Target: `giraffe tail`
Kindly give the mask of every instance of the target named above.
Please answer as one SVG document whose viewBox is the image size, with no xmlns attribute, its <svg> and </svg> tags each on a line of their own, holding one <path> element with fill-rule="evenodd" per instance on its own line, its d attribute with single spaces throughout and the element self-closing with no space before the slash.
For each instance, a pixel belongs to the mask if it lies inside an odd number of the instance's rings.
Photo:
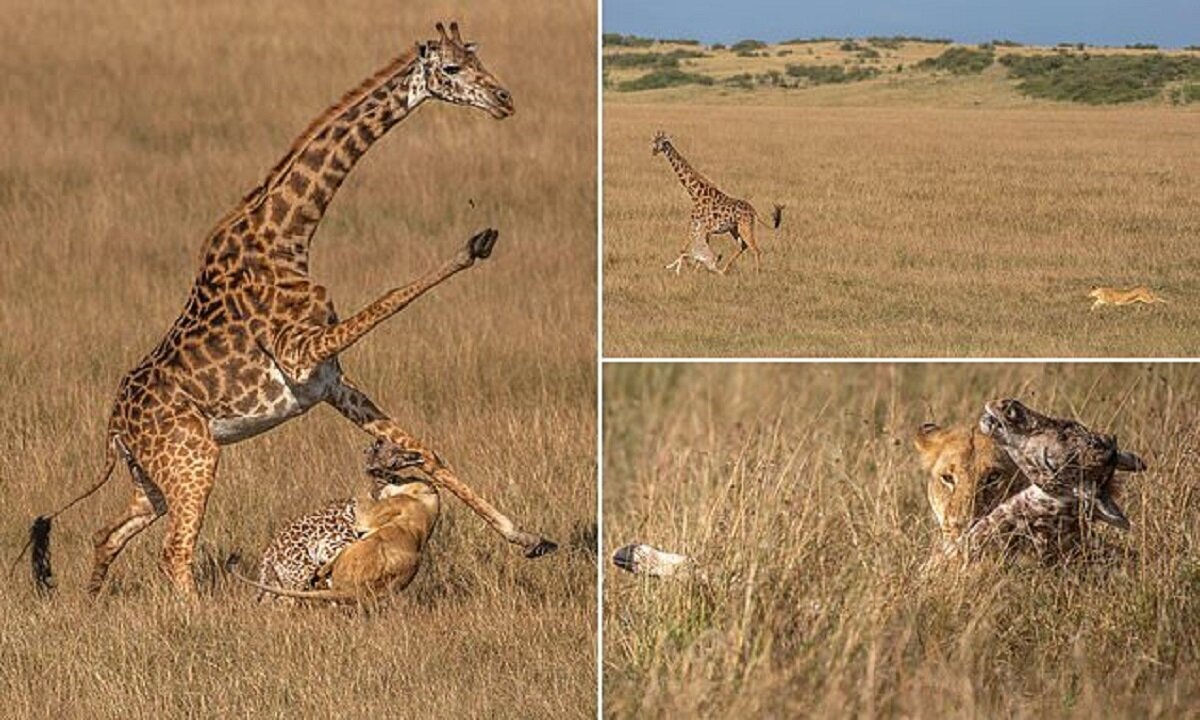
<svg viewBox="0 0 1200 720">
<path fill-rule="evenodd" d="M 783 209 L 784 211 L 785 205 L 776 203 L 772 205 L 771 221 L 770 225 L 760 218 L 755 218 L 765 227 L 769 227 L 777 232 L 782 223 Z"/>
<path fill-rule="evenodd" d="M 27 552 L 31 550 L 31 562 L 32 574 L 36 589 L 41 594 L 48 594 L 56 585 L 51 565 L 50 538 L 53 519 L 59 515 L 93 494 L 110 479 L 115 465 L 116 457 L 114 444 L 121 441 L 114 436 L 106 449 L 106 462 L 103 474 L 97 482 L 84 492 L 53 512 L 36 517 L 31 526 L 28 539 L 18 555 L 11 564 L 8 573 L 10 577 L 15 569 Z"/>
</svg>

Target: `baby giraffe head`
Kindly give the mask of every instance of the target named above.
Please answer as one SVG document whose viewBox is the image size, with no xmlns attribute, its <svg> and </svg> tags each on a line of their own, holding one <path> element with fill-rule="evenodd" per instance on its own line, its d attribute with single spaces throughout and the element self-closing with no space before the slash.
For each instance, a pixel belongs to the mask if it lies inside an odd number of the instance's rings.
<svg viewBox="0 0 1200 720">
<path fill-rule="evenodd" d="M 482 64 L 477 55 L 477 46 L 462 39 L 457 22 L 450 22 L 449 33 L 440 21 L 436 26 L 440 38 L 417 43 L 416 67 L 409 81 L 408 104 L 410 109 L 427 96 L 450 103 L 474 107 L 487 111 L 493 118 L 502 119 L 515 113 L 512 96 Z"/>
<path fill-rule="evenodd" d="M 405 471 L 419 467 L 424 463 L 420 453 L 406 449 L 393 443 L 382 440 L 377 440 L 365 450 L 365 471 L 372 480 L 371 497 L 376 500 L 410 492 L 407 486 L 414 483 L 425 483 L 424 479 Z"/>
<path fill-rule="evenodd" d="M 930 474 L 926 484 L 927 498 L 940 529 L 943 542 L 956 542 L 970 527 L 975 520 L 985 515 L 1026 484 L 1015 464 L 991 439 L 974 428 L 943 428 L 934 423 L 925 423 L 917 431 L 914 443 L 921 456 L 922 465 Z"/>
<path fill-rule="evenodd" d="M 987 403 L 979 422 L 979 429 L 1004 449 L 1031 482 L 1053 497 L 1076 503 L 1085 515 L 1127 530 L 1131 524 L 1115 499 L 1120 486 L 1115 478 L 1116 470 L 1136 472 L 1146 469 L 1146 463 L 1135 454 L 1119 450 L 1116 437 L 1094 432 L 1076 421 L 1054 418 L 1038 413 L 1014 399 L 1003 399 Z"/>
</svg>

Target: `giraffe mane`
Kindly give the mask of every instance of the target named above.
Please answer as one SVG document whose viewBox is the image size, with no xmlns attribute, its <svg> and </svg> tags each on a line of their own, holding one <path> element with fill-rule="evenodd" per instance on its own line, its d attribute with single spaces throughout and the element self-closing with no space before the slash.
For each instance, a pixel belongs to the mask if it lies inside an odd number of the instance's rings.
<svg viewBox="0 0 1200 720">
<path fill-rule="evenodd" d="M 210 235 L 214 234 L 245 211 L 255 207 L 266 199 L 268 192 L 279 178 L 284 175 L 294 162 L 303 148 L 324 126 L 351 106 L 365 98 L 385 81 L 415 60 L 416 50 L 410 49 L 350 90 L 312 121 L 296 138 L 287 151 L 268 173 L 264 179 L 245 194 L 239 204 L 223 216 L 216 224 Z"/>
<path fill-rule="evenodd" d="M 269 188 L 290 166 L 304 146 L 316 135 L 318 131 L 347 109 L 362 100 L 400 70 L 413 62 L 416 56 L 416 50 L 409 50 L 347 92 L 336 102 L 330 106 L 307 126 L 272 169 L 262 183 L 247 195 L 247 200 Z"/>
</svg>

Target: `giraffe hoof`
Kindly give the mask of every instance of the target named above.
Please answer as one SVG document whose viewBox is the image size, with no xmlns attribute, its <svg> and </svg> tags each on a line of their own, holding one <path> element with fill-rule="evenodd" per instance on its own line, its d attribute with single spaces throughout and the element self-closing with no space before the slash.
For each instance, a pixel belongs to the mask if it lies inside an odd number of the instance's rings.
<svg viewBox="0 0 1200 720">
<path fill-rule="evenodd" d="M 525 557 L 530 559 L 534 559 L 554 552 L 558 549 L 558 545 L 554 542 L 546 539 L 541 539 L 537 544 L 526 548 Z"/>
<path fill-rule="evenodd" d="M 468 251 L 472 259 L 485 259 L 489 257 L 498 238 L 498 231 L 492 228 L 488 228 L 472 237 L 468 242 Z"/>
</svg>

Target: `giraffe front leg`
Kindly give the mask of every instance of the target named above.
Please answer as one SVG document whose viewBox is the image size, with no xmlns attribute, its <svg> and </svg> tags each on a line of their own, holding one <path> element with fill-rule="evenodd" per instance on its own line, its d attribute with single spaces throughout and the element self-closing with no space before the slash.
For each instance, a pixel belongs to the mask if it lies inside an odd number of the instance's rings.
<svg viewBox="0 0 1200 720">
<path fill-rule="evenodd" d="M 519 530 L 511 520 L 459 479 L 452 469 L 434 452 L 404 430 L 373 403 L 371 399 L 344 377 L 338 386 L 331 391 L 326 401 L 357 426 L 374 436 L 419 454 L 423 457 L 422 470 L 438 483 L 461 500 L 509 542 L 524 547 L 526 557 L 535 558 L 557 550 L 557 543 L 539 536 Z"/>
<path fill-rule="evenodd" d="M 472 266 L 476 260 L 489 258 L 498 238 L 498 230 L 489 228 L 471 237 L 457 254 L 441 266 L 408 285 L 390 291 L 351 317 L 330 327 L 307 330 L 300 335 L 282 337 L 276 356 L 286 368 L 314 367 L 336 356 L 351 346 L 379 324 L 404 308 L 425 293 L 459 272 Z"/>
</svg>

